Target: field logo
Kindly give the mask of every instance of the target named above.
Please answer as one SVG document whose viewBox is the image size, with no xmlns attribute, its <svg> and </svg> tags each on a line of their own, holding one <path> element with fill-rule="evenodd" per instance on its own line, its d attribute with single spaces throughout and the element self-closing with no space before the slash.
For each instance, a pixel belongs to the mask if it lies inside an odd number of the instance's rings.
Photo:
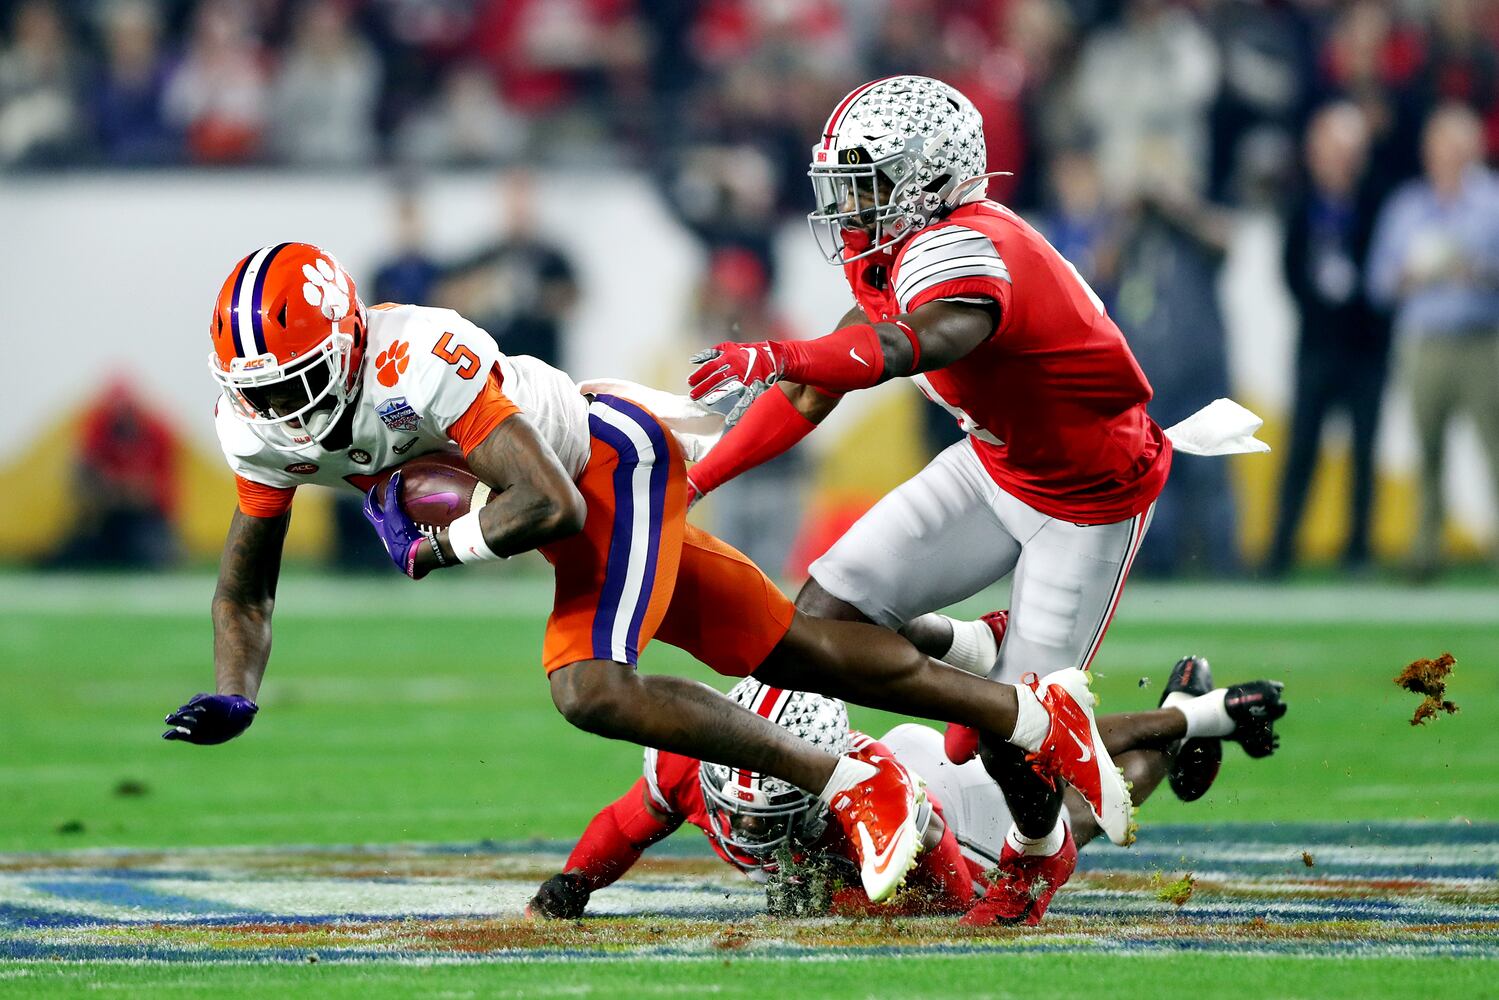
<svg viewBox="0 0 1499 1000">
<path fill-rule="evenodd" d="M 416 431 L 421 418 L 404 396 L 398 396 L 380 403 L 377 408 L 378 415 L 387 428 L 393 431 L 408 433 Z"/>
</svg>

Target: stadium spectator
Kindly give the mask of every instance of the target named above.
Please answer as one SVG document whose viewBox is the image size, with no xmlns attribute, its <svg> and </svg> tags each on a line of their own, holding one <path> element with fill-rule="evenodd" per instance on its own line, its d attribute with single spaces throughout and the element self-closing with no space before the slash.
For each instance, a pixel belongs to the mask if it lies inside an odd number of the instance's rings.
<svg viewBox="0 0 1499 1000">
<path fill-rule="evenodd" d="M 1226 330 L 1217 294 L 1217 278 L 1229 245 L 1232 223 L 1226 212 L 1197 196 L 1197 165 L 1178 160 L 1178 143 L 1170 138 L 1149 157 L 1139 179 L 1145 189 L 1130 212 L 1121 245 L 1115 317 L 1155 392 L 1148 410 L 1160 426 L 1170 426 L 1217 397 L 1229 395 Z M 1237 506 L 1229 480 L 1229 463 L 1180 455 L 1173 462 L 1170 477 L 1156 504 L 1150 544 L 1141 547 L 1135 571 L 1153 575 L 1192 573 L 1229 577 L 1241 569 L 1237 545 Z"/>
<path fill-rule="evenodd" d="M 1374 450 L 1388 366 L 1389 324 L 1369 306 L 1363 279 L 1363 264 L 1368 252 L 1377 206 L 1367 180 L 1369 125 L 1356 105 L 1343 101 L 1326 106 L 1315 115 L 1307 131 L 1305 147 L 1306 177 L 1290 209 L 1283 258 L 1284 276 L 1300 317 L 1300 332 L 1295 364 L 1292 420 L 1273 539 L 1265 566 L 1268 575 L 1282 575 L 1293 562 L 1296 535 L 1315 465 L 1324 424 L 1333 409 L 1344 409 L 1350 418 L 1352 483 L 1348 536 L 1342 560 L 1348 568 L 1362 568 L 1369 560 L 1369 533 L 1374 487 Z"/>
<path fill-rule="evenodd" d="M 1241 204 L 1255 193 L 1245 187 L 1265 165 L 1254 162 L 1268 155 L 1280 155 L 1288 164 L 1294 157 L 1299 122 L 1311 85 L 1311 60 L 1305 23 L 1293 9 L 1254 0 L 1219 0 L 1205 9 L 1206 26 L 1220 52 L 1223 79 L 1210 113 L 1212 139 L 1209 196 L 1219 201 Z"/>
<path fill-rule="evenodd" d="M 550 147 L 574 141 L 593 144 L 608 137 L 595 134 L 610 116 L 616 125 L 624 123 L 620 110 L 645 106 L 646 44 L 633 0 L 488 0 L 478 7 L 471 44 L 472 55 L 492 69 L 506 105 L 545 127 Z"/>
<path fill-rule="evenodd" d="M 46 562 L 54 568 L 97 567 L 159 568 L 175 560 L 177 548 L 174 520 L 178 498 L 177 443 L 167 423 L 154 414 L 128 381 L 118 379 L 107 386 L 85 411 L 80 424 L 75 493 L 79 504 L 74 530 L 62 549 Z"/>
<path fill-rule="evenodd" d="M 535 193 L 531 175 L 517 169 L 502 178 L 499 191 L 502 213 L 500 238 L 473 255 L 451 266 L 437 293 L 439 300 L 462 313 L 491 335 L 504 353 L 530 355 L 558 367 L 564 363 L 566 320 L 579 296 L 574 267 L 565 254 L 539 234 L 535 216 Z"/>
<path fill-rule="evenodd" d="M 1444 0 L 1433 6 L 1431 29 L 1419 86 L 1422 105 L 1433 106 L 1445 101 L 1458 101 L 1473 107 L 1486 121 L 1488 151 L 1499 154 L 1499 57 L 1495 54 L 1499 41 L 1492 22 L 1494 7 L 1491 3 L 1480 4 L 1477 0 Z M 1490 17 L 1490 24 L 1484 26 L 1480 19 Z"/>
<path fill-rule="evenodd" d="M 504 104 L 488 71 L 477 64 L 460 64 L 444 76 L 437 94 L 406 119 L 395 135 L 395 147 L 399 159 L 406 163 L 456 166 L 493 164 L 518 157 L 527 146 L 529 125 Z"/>
<path fill-rule="evenodd" d="M 1359 105 L 1369 123 L 1372 135 L 1371 182 L 1377 190 L 1388 190 L 1419 170 L 1418 143 L 1421 102 L 1413 84 L 1421 65 L 1421 48 L 1417 31 L 1395 22 L 1388 7 L 1379 0 L 1356 0 L 1340 12 L 1319 54 L 1317 92 L 1320 99 L 1344 97 Z"/>
<path fill-rule="evenodd" d="M 268 97 L 267 59 L 246 6 L 227 0 L 208 0 L 196 8 L 186 53 L 168 84 L 164 102 L 169 122 L 186 132 L 190 160 L 206 164 L 247 162 L 259 156 L 266 121 Z"/>
<path fill-rule="evenodd" d="M 430 304 L 433 300 L 434 288 L 443 271 L 438 262 L 426 249 L 426 237 L 420 203 L 415 191 L 402 187 L 395 194 L 395 229 L 392 256 L 374 272 L 372 303 L 391 302 L 406 304 Z"/>
<path fill-rule="evenodd" d="M 17 6 L 10 21 L 11 43 L 0 54 L 0 165 L 40 166 L 61 163 L 80 155 L 80 117 L 78 107 L 82 65 L 58 7 L 47 0 L 30 0 Z"/>
<path fill-rule="evenodd" d="M 294 9 L 291 45 L 282 62 L 271 91 L 271 146 L 278 159 L 289 164 L 356 165 L 367 163 L 376 151 L 374 124 L 382 70 L 370 45 L 352 31 L 344 4 L 333 0 L 307 0 Z"/>
<path fill-rule="evenodd" d="M 1081 145 L 1058 151 L 1051 161 L 1048 172 L 1051 192 L 1051 207 L 1036 216 L 1037 226 L 1057 250 L 1074 265 L 1107 305 L 1112 304 L 1116 288 L 1121 223 L 1119 207 L 1106 199 L 1095 157 Z"/>
<path fill-rule="evenodd" d="M 152 0 L 113 0 L 102 12 L 104 58 L 91 93 L 92 116 L 99 153 L 106 163 L 117 165 L 156 165 L 172 163 L 181 157 L 181 138 L 168 124 L 162 111 L 168 75 L 168 63 L 161 49 L 161 12 Z"/>
<path fill-rule="evenodd" d="M 1471 415 L 1488 458 L 1495 498 L 1499 498 L 1499 179 L 1482 164 L 1482 124 L 1470 107 L 1445 103 L 1426 124 L 1421 150 L 1426 174 L 1395 191 L 1380 213 L 1368 262 L 1370 294 L 1376 303 L 1393 311 L 1395 330 L 1404 350 L 1402 364 L 1410 389 L 1423 472 L 1419 479 L 1420 516 L 1412 556 L 1412 571 L 1422 579 L 1440 570 L 1444 512 L 1442 484 L 1448 426 L 1459 411 Z"/>
<path fill-rule="evenodd" d="M 804 450 L 792 449 L 719 487 L 713 494 L 714 532 L 775 576 L 787 571 L 789 558 L 801 524 L 808 470 Z M 776 314 L 771 302 L 769 276 L 762 262 L 752 251 L 728 246 L 712 253 L 704 279 L 697 293 L 691 326 L 694 351 L 730 338 L 783 339 L 794 335 Z"/>
<path fill-rule="evenodd" d="M 1107 190 L 1121 200 L 1142 192 L 1149 181 L 1152 160 L 1164 156 L 1195 167 L 1189 178 L 1195 191 L 1202 191 L 1209 155 L 1208 109 L 1219 88 L 1220 60 L 1212 40 L 1189 12 L 1164 0 L 1128 0 L 1122 25 L 1099 30 L 1085 42 L 1075 84 L 1077 108 L 1090 134 L 1096 137 L 1100 168 Z"/>
</svg>

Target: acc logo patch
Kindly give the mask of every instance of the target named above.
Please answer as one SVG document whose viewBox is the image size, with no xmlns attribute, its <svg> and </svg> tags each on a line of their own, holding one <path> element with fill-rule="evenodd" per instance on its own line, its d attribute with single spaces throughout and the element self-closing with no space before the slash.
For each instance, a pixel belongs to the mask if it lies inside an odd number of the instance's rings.
<svg viewBox="0 0 1499 1000">
<path fill-rule="evenodd" d="M 398 396 L 380 403 L 377 408 L 377 413 L 384 424 L 392 431 L 410 433 L 417 429 L 421 418 L 404 396 Z"/>
<path fill-rule="evenodd" d="M 352 461 L 358 464 L 370 464 L 372 460 L 372 456 L 369 452 L 362 449 L 355 448 L 350 450 L 349 455 Z"/>
<path fill-rule="evenodd" d="M 309 475 L 317 472 L 319 467 L 316 463 L 306 462 L 297 462 L 285 466 L 285 471 L 290 473 L 302 475 Z"/>
</svg>

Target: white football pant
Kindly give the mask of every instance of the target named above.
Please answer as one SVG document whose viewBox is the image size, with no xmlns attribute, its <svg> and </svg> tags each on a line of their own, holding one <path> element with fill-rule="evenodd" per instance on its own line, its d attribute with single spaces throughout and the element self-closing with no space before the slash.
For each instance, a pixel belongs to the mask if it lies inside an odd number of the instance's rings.
<svg viewBox="0 0 1499 1000">
<path fill-rule="evenodd" d="M 1105 525 L 1078 525 L 1043 514 L 1001 489 L 984 469 L 968 438 L 942 451 L 925 469 L 884 497 L 811 566 L 811 575 L 829 594 L 854 606 L 875 623 L 894 629 L 922 614 L 945 608 L 1014 573 L 1008 626 L 992 677 L 1013 684 L 1027 671 L 1039 674 L 1088 665 L 1095 655 L 1122 592 L 1129 569 L 1147 530 L 1154 507 L 1130 519 Z"/>
</svg>

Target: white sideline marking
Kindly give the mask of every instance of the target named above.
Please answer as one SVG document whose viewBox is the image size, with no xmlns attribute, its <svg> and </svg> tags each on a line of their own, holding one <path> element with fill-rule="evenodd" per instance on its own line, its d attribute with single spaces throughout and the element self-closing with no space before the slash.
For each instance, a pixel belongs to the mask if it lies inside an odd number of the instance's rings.
<svg viewBox="0 0 1499 1000">
<path fill-rule="evenodd" d="M 1284 586 L 1253 584 L 1170 584 L 1135 582 L 1127 585 L 1116 621 L 1127 623 L 1326 623 L 1412 622 L 1478 625 L 1499 624 L 1499 588 L 1420 589 L 1372 585 Z M 276 611 L 279 618 L 374 617 L 395 611 L 426 616 L 509 618 L 542 618 L 551 610 L 552 579 L 541 572 L 458 574 L 413 583 L 400 578 L 321 576 L 293 572 L 281 582 Z M 143 616 L 207 618 L 215 577 L 204 572 L 143 575 L 0 574 L 0 615 L 45 615 L 134 614 Z M 1001 584 L 955 606 L 957 614 L 976 615 L 1008 604 L 1008 587 Z"/>
</svg>

